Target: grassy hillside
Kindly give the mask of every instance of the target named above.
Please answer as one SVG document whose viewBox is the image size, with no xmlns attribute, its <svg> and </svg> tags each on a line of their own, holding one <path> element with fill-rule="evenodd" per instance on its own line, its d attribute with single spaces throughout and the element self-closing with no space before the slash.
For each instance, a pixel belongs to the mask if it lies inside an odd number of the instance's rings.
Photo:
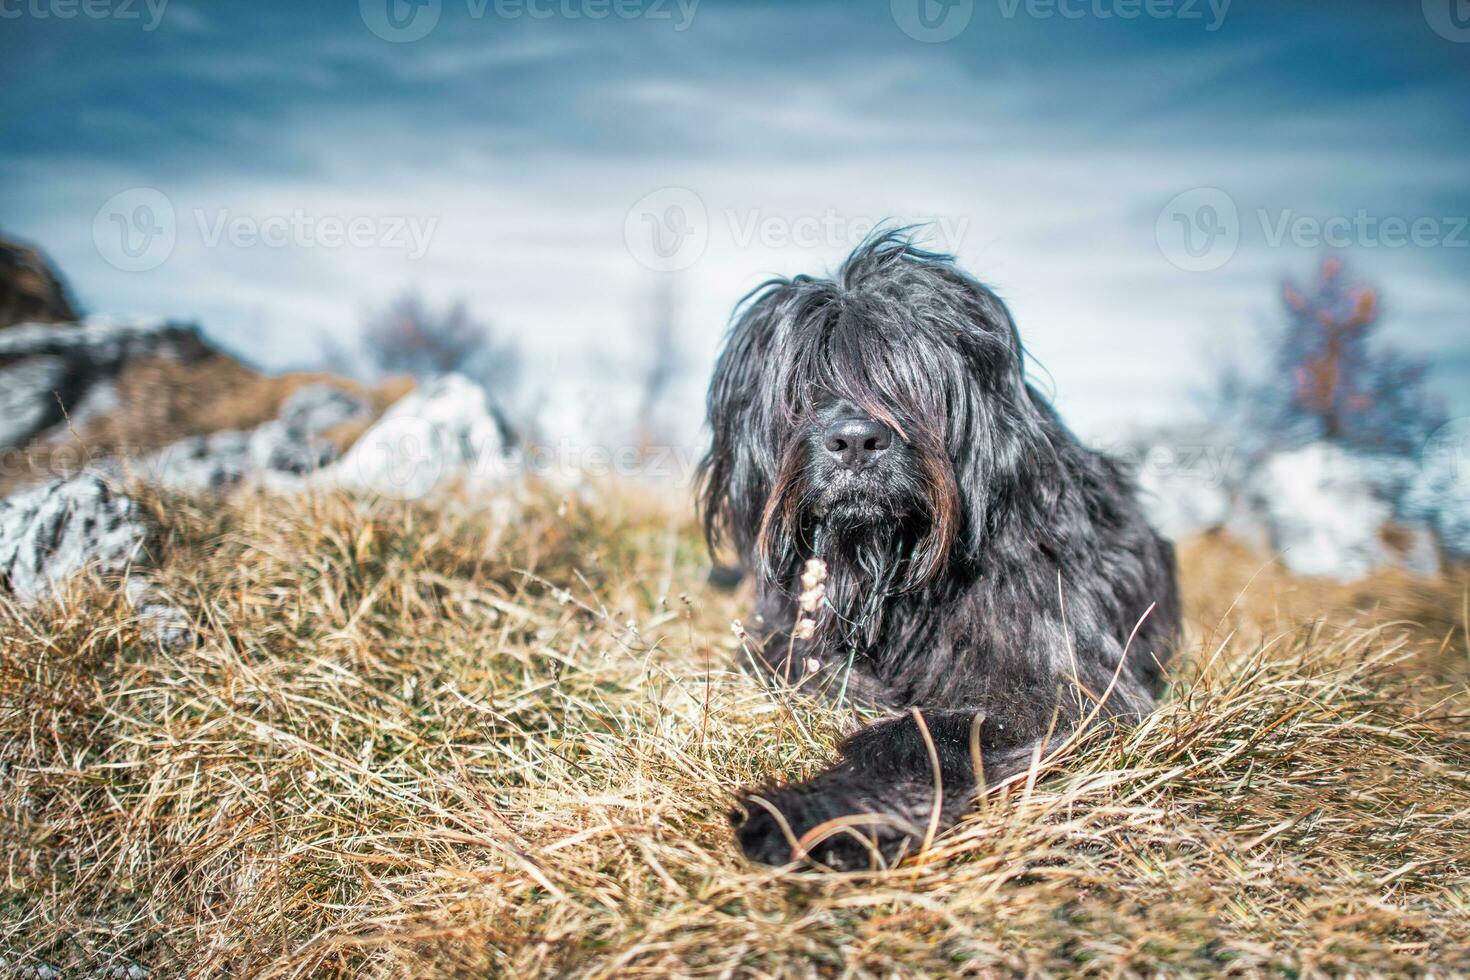
<svg viewBox="0 0 1470 980">
<path fill-rule="evenodd" d="M 510 526 L 459 505 L 368 504 L 337 496 L 209 502 L 151 498 L 167 532 L 158 546 L 165 588 L 200 620 L 201 648 L 170 654 L 146 643 L 118 588 L 82 586 L 40 611 L 0 606 L 0 955 L 14 965 L 52 964 L 75 973 L 141 962 L 153 975 L 376 976 L 895 976 L 998 972 L 1470 972 L 1470 777 L 1464 575 L 1429 584 L 1390 578 L 1347 588 L 1295 582 L 1225 540 L 1194 541 L 1182 556 L 1192 632 L 1165 704 L 1139 729 L 1074 745 L 1033 782 L 987 798 L 973 819 L 898 870 L 862 875 L 789 874 L 745 865 L 734 852 L 724 814 L 733 789 L 771 774 L 798 775 L 822 765 L 847 720 L 814 704 L 774 700 L 754 678 L 731 669 L 745 599 L 704 589 L 705 558 L 684 504 L 618 493 L 591 507 L 543 494 Z"/>
</svg>

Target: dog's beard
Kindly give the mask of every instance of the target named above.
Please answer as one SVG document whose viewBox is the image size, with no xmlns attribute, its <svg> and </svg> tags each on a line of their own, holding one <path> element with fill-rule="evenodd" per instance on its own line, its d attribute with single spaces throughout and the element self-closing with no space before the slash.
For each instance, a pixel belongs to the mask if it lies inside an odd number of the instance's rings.
<svg viewBox="0 0 1470 980">
<path fill-rule="evenodd" d="M 900 586 L 906 562 L 905 544 L 916 541 L 912 526 L 915 520 L 905 504 L 884 496 L 872 482 L 815 484 L 807 470 L 793 468 L 768 503 L 760 543 L 766 583 L 795 596 L 800 587 L 796 581 L 808 559 L 819 559 L 826 567 L 824 602 L 814 615 L 816 643 L 865 646 L 875 641 L 881 628 L 883 603 Z"/>
<path fill-rule="evenodd" d="M 903 520 L 891 517 L 874 521 L 844 519 L 846 515 L 859 512 L 846 508 L 829 514 L 829 519 L 816 524 L 812 532 L 813 557 L 822 561 L 826 567 L 825 603 L 816 621 L 817 635 L 846 647 L 864 647 L 873 645 L 881 634 L 885 604 L 899 589 L 905 562 L 905 545 L 912 546 L 915 536 L 908 531 Z"/>
</svg>

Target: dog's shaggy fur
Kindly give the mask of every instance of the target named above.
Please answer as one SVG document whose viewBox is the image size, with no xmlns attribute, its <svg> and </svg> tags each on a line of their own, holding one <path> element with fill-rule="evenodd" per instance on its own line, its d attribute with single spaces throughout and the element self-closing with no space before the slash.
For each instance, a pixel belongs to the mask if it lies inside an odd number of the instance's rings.
<svg viewBox="0 0 1470 980">
<path fill-rule="evenodd" d="M 767 282 L 741 305 L 707 396 L 713 446 L 702 464 L 702 511 L 711 547 L 728 542 L 757 580 L 758 605 L 749 643 L 757 667 L 804 688 L 896 712 L 847 738 L 837 764 L 809 781 L 750 792 L 732 816 L 740 846 L 751 859 L 778 864 L 799 858 L 842 869 L 892 860 L 964 814 L 980 789 L 1016 775 L 1081 726 L 1142 715 L 1152 707 L 1180 629 L 1173 551 L 1144 521 L 1128 478 L 1111 459 L 1084 448 L 1024 376 L 1023 348 L 1005 304 L 943 256 L 917 249 L 902 232 L 886 232 L 859 246 L 832 280 L 805 277 Z M 892 444 L 859 466 L 843 465 L 824 433 L 846 418 L 885 425 Z M 801 612 L 799 576 L 813 557 L 826 563 L 825 595 L 814 614 Z"/>
</svg>

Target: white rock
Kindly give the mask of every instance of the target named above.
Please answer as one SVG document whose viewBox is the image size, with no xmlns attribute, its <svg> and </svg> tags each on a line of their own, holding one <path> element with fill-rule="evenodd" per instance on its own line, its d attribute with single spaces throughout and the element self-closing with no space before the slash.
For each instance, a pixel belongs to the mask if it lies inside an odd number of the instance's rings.
<svg viewBox="0 0 1470 980">
<path fill-rule="evenodd" d="M 313 384 L 299 387 L 285 400 L 278 415 L 278 421 L 289 431 L 312 436 L 321 436 L 336 426 L 362 418 L 370 412 L 367 402 L 359 396 L 334 385 L 324 384 Z"/>
<path fill-rule="evenodd" d="M 1438 564 L 1424 544 L 1424 526 L 1395 521 L 1395 505 L 1384 492 L 1387 475 L 1377 457 L 1365 457 L 1326 443 L 1315 443 L 1300 449 L 1273 454 L 1250 476 L 1247 497 L 1251 511 L 1260 517 L 1270 544 L 1290 570 L 1299 574 L 1351 580 L 1388 565 L 1415 566 L 1421 571 L 1434 571 Z M 1394 538 L 1407 539 L 1407 548 L 1395 548 L 1390 543 Z"/>
<path fill-rule="evenodd" d="M 1457 560 L 1470 559 L 1470 417 L 1447 422 L 1428 441 L 1421 456 L 1419 470 L 1406 495 L 1406 509 L 1414 516 L 1426 521 L 1432 525 L 1446 554 Z"/>
<path fill-rule="evenodd" d="M 452 374 L 435 379 L 394 404 L 322 477 L 323 482 L 372 492 L 401 499 L 418 499 L 451 482 L 461 482 L 470 489 L 502 488 L 520 471 L 518 458 L 509 445 L 505 426 L 484 388 L 463 376 Z"/>
<path fill-rule="evenodd" d="M 119 470 L 128 476 L 171 489 L 186 491 L 203 490 L 224 490 L 240 482 L 251 468 L 250 433 L 226 430 L 205 435 L 185 438 L 156 453 L 118 464 Z"/>
<path fill-rule="evenodd" d="M 28 356 L 81 354 L 91 363 L 115 365 L 134 357 L 160 354 L 184 358 L 196 356 L 207 351 L 195 327 L 156 320 L 132 320 L 94 316 L 73 324 L 22 324 L 0 330 L 0 360 L 10 360 Z"/>
<path fill-rule="evenodd" d="M 1384 538 L 1391 552 L 1393 564 L 1420 575 L 1436 575 L 1441 569 L 1439 537 L 1432 528 L 1424 524 L 1408 524 L 1400 522 L 1385 531 Z"/>
<path fill-rule="evenodd" d="M 370 408 L 362 398 L 338 388 L 326 385 L 313 385 L 297 389 L 284 403 L 277 419 L 260 426 L 250 434 L 249 457 L 253 471 L 266 475 L 268 481 L 273 476 L 300 477 L 314 473 L 338 457 L 337 447 L 323 437 L 333 427 L 369 416 Z"/>
<path fill-rule="evenodd" d="M 142 560 L 149 531 L 135 502 L 112 491 L 104 481 L 88 475 L 23 490 L 0 502 L 0 586 L 26 605 L 45 598 L 70 577 L 82 571 L 119 571 Z M 161 644 L 175 649 L 197 641 L 189 616 L 166 598 L 148 576 L 130 574 L 123 589 L 138 613 L 140 625 Z"/>
<path fill-rule="evenodd" d="M 152 578 L 144 575 L 130 575 L 125 586 L 125 593 L 137 613 L 139 622 L 145 633 L 152 636 L 156 642 L 168 649 L 178 649 L 199 643 L 200 638 L 193 629 L 192 620 L 186 612 L 171 601 Z"/>
<path fill-rule="evenodd" d="M 141 513 L 133 501 L 110 490 L 104 482 L 93 477 L 83 477 L 53 482 L 15 494 L 0 503 L 0 584 L 22 601 L 29 602 L 43 598 L 71 576 L 85 569 L 115 571 L 141 558 L 148 535 Z"/>
<path fill-rule="evenodd" d="M 1233 489 L 1241 479 L 1236 447 L 1223 432 L 1200 426 L 1142 433 L 1099 447 L 1133 472 L 1139 489 L 1138 500 L 1151 524 L 1164 536 L 1176 539 L 1189 534 L 1225 526 L 1232 514 Z"/>
<path fill-rule="evenodd" d="M 1166 537 L 1173 538 L 1222 526 L 1230 514 L 1231 496 L 1222 475 L 1211 466 L 1205 458 L 1193 454 L 1211 452 L 1209 448 L 1193 447 L 1184 448 L 1159 445 L 1149 451 L 1137 476 L 1141 502 L 1146 515 L 1157 530 Z"/>
<path fill-rule="evenodd" d="M 52 392 L 63 390 L 68 366 L 63 358 L 53 355 L 34 357 L 0 368 L 0 451 L 25 445 L 38 432 L 43 430 L 60 417 L 60 408 Z"/>
</svg>

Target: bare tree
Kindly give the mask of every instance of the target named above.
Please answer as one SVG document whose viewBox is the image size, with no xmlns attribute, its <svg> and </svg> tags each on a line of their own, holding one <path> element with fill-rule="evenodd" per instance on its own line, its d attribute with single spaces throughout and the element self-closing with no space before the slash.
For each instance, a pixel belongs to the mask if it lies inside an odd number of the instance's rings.
<svg viewBox="0 0 1470 980">
<path fill-rule="evenodd" d="M 369 367 L 375 375 L 408 374 L 421 379 L 452 372 L 463 373 L 503 399 L 520 381 L 522 356 L 516 343 L 500 336 L 489 324 L 473 316 L 463 301 L 457 301 L 442 310 L 431 309 L 416 292 L 408 292 L 395 299 L 387 308 L 367 319 L 362 332 L 362 351 Z"/>
</svg>

